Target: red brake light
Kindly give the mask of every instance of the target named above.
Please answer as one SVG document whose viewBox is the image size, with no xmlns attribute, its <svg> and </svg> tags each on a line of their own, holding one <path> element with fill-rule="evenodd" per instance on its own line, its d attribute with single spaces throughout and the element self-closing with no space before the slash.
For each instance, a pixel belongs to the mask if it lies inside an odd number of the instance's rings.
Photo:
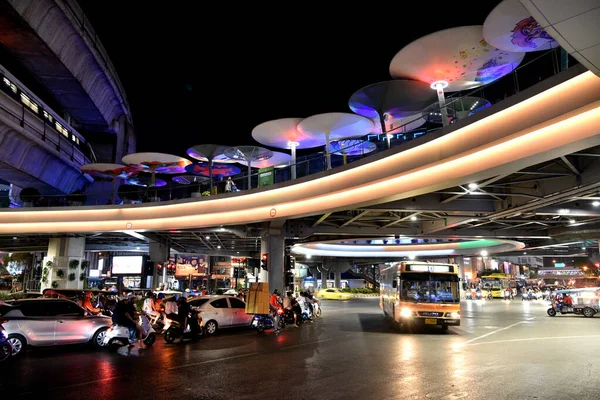
<svg viewBox="0 0 600 400">
<path fill-rule="evenodd" d="M 284 313 L 283 309 L 279 308 L 281 309 L 278 309 L 277 313 L 278 311 L 278 314 L 283 314 Z"/>
</svg>

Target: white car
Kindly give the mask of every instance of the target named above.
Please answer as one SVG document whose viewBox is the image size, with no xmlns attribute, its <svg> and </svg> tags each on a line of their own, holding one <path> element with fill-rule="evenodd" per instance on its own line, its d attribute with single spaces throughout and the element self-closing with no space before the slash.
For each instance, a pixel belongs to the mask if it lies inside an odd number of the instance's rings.
<svg viewBox="0 0 600 400">
<path fill-rule="evenodd" d="M 217 330 L 222 328 L 250 326 L 253 319 L 254 315 L 246 314 L 245 309 L 246 303 L 242 300 L 231 296 L 224 295 L 210 296 L 194 297 L 187 302 L 199 312 L 202 317 L 203 325 L 207 333 L 210 335 L 216 334 Z"/>
</svg>

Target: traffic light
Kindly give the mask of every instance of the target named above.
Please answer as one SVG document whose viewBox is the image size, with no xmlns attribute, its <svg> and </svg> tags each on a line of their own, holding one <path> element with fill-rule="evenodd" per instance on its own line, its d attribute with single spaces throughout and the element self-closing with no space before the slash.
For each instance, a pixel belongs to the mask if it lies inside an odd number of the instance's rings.
<svg viewBox="0 0 600 400">
<path fill-rule="evenodd" d="M 268 270 L 268 253 L 263 253 L 261 259 L 261 268 L 265 270 Z"/>
</svg>

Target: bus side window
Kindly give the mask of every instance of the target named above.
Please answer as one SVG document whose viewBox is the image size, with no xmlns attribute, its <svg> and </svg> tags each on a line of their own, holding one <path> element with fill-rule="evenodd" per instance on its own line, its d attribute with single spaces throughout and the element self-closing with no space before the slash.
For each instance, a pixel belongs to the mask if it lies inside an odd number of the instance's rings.
<svg viewBox="0 0 600 400">
<path fill-rule="evenodd" d="M 397 288 L 398 284 L 398 281 L 395 279 L 394 278 L 392 285 L 393 288 Z"/>
</svg>

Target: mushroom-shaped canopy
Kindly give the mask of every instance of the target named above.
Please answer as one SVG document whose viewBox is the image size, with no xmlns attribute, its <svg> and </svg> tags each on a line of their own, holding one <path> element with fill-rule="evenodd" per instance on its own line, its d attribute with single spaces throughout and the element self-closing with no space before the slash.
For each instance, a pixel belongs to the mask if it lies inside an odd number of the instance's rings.
<svg viewBox="0 0 600 400">
<path fill-rule="evenodd" d="M 517 67 L 526 53 L 517 53 L 498 49 L 488 44 L 483 38 L 483 25 L 476 26 L 465 26 L 442 30 L 420 38 L 407 45 L 398 52 L 392 60 L 390 66 L 390 74 L 395 78 L 407 78 L 421 81 L 430 84 L 439 81 L 445 81 L 448 85 L 445 91 L 450 92 L 465 90 L 488 84 L 510 73 Z"/>
<path fill-rule="evenodd" d="M 485 20 L 483 27 L 483 37 L 490 45 L 502 50 L 514 52 L 527 52 L 547 50 L 558 47 L 558 44 L 532 16 L 519 0 L 504 0 L 493 9 Z"/>
</svg>

